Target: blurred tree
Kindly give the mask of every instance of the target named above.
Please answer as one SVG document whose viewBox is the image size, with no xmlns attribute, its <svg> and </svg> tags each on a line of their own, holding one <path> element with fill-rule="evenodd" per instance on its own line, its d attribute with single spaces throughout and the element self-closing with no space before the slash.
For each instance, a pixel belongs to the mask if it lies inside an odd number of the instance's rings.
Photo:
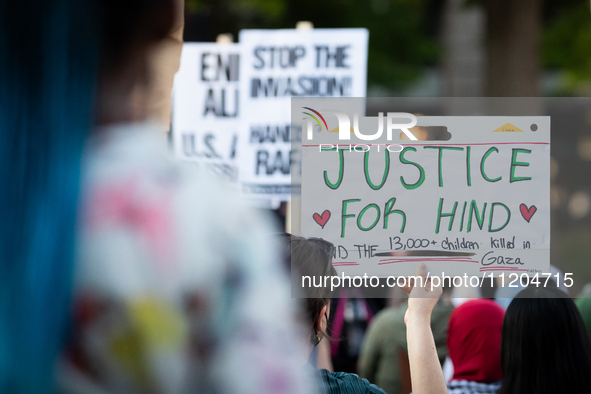
<svg viewBox="0 0 591 394">
<path fill-rule="evenodd" d="M 485 0 L 483 3 L 486 13 L 486 95 L 494 97 L 530 97 L 539 96 L 540 92 L 539 80 L 540 70 L 539 39 L 541 31 L 541 0 Z"/>
<path fill-rule="evenodd" d="M 563 0 L 559 1 L 545 0 L 483 0 L 487 16 L 487 70 L 488 74 L 487 91 L 489 96 L 532 96 L 539 95 L 539 77 L 541 69 L 562 71 L 564 76 L 559 91 L 552 93 L 562 95 L 591 95 L 591 14 L 588 0 Z"/>
<path fill-rule="evenodd" d="M 544 66 L 550 69 L 563 70 L 565 78 L 562 82 L 561 90 L 555 93 L 562 95 L 574 94 L 587 96 L 591 95 L 591 15 L 589 1 L 585 0 L 562 0 L 558 2 L 548 0 L 545 5 L 544 16 L 545 28 L 542 38 L 542 57 Z"/>
</svg>

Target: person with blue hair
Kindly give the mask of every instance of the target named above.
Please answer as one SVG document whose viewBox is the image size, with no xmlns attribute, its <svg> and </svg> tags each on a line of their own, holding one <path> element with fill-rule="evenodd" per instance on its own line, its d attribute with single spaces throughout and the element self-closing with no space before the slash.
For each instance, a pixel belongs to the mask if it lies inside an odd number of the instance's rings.
<svg viewBox="0 0 591 394">
<path fill-rule="evenodd" d="M 177 0 L 34 0 L 0 2 L 0 212 L 0 393 L 40 394 L 58 391 L 69 393 L 307 393 L 299 362 L 288 281 L 267 234 L 274 232 L 269 223 L 215 182 L 173 161 L 156 126 L 147 122 L 146 107 L 136 103 L 150 75 L 148 53 L 166 37 L 175 23 Z"/>
</svg>

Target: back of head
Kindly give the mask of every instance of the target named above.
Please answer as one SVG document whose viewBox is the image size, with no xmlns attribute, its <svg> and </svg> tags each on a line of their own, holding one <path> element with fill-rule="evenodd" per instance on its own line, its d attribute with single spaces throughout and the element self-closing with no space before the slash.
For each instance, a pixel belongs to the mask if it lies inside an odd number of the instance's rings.
<svg viewBox="0 0 591 394">
<path fill-rule="evenodd" d="M 300 296 L 307 299 L 305 300 L 306 310 L 306 317 L 313 326 L 314 330 L 318 331 L 317 322 L 320 312 L 324 306 L 328 304 L 331 295 L 330 286 L 330 279 L 328 282 L 328 287 L 324 286 L 324 282 L 320 283 L 324 277 L 329 276 L 336 275 L 336 271 L 332 265 L 332 256 L 329 249 L 330 245 L 326 241 L 313 239 L 308 239 L 292 235 L 288 240 L 291 254 L 291 265 L 292 289 L 301 290 Z"/>
<path fill-rule="evenodd" d="M 153 4 L 172 0 L 103 0 L 14 0 L 0 2 L 0 215 L 0 352 L 0 392 L 23 393 L 41 393 L 53 391 L 51 382 L 55 359 L 63 339 L 68 318 L 81 157 L 84 142 L 95 120 L 95 102 L 100 68 L 113 69 L 132 43 L 146 33 L 147 16 L 140 22 L 134 11 L 142 15 L 154 10 Z M 125 15 L 117 14 L 121 10 L 129 10 Z"/>
<path fill-rule="evenodd" d="M 501 336 L 504 314 L 504 310 L 492 300 L 484 299 L 479 299 L 466 302 L 452 312 L 449 323 L 447 343 L 449 355 L 454 366 L 453 380 L 464 380 L 485 383 L 499 382 L 502 376 L 501 369 L 500 354 Z"/>
<path fill-rule="evenodd" d="M 564 392 L 591 392 L 591 343 L 575 304 L 564 292 L 554 289 L 530 287 L 520 292 L 507 308 L 503 326 L 501 352 L 503 379 L 500 394 L 527 393 L 545 394 Z"/>
</svg>

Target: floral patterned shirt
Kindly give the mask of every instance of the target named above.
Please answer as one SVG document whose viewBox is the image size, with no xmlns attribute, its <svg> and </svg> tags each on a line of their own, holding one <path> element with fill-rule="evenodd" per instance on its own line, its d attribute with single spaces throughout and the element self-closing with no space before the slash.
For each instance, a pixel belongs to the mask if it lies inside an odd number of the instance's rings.
<svg viewBox="0 0 591 394">
<path fill-rule="evenodd" d="M 169 158 L 164 137 L 155 132 L 149 124 L 131 124 L 109 127 L 98 131 L 89 146 L 84 162 L 78 260 L 75 286 L 73 326 L 68 353 L 69 377 L 67 387 L 81 387 L 80 392 L 131 393 L 262 393 L 287 394 L 308 392 L 304 369 L 303 345 L 295 339 L 303 336 L 296 328 L 288 278 L 269 236 L 274 230 L 267 221 L 237 198 L 233 190 L 225 188 L 190 166 L 185 167 Z"/>
</svg>

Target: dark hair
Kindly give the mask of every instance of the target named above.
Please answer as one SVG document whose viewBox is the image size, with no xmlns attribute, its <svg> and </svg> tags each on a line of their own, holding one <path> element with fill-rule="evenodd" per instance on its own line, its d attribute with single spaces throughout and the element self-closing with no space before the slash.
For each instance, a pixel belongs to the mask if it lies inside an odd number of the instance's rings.
<svg viewBox="0 0 591 394">
<path fill-rule="evenodd" d="M 109 69 L 118 67 L 125 60 L 134 47 L 149 45 L 166 37 L 173 27 L 175 12 L 174 0 L 95 0 L 101 3 L 103 19 L 101 28 L 102 34 L 102 49 L 101 60 L 103 67 Z"/>
<path fill-rule="evenodd" d="M 563 292 L 557 289 L 553 289 L 530 287 L 520 292 L 512 301 L 507 309 L 503 323 L 501 349 L 501 366 L 503 374 L 502 386 L 498 394 L 544 394 L 583 392 L 591 393 L 591 343 L 579 312 L 573 301 Z"/>
<path fill-rule="evenodd" d="M 336 271 L 332 265 L 332 260 L 333 256 L 329 253 L 328 248 L 331 244 L 326 241 L 315 239 L 308 239 L 292 235 L 288 240 L 291 252 L 292 286 L 296 286 L 303 290 L 305 299 L 306 318 L 308 319 L 313 329 L 316 333 L 320 332 L 318 324 L 322 309 L 329 304 L 331 294 L 330 287 L 321 286 L 301 287 L 302 281 L 302 277 L 307 276 L 318 279 L 327 276 L 336 276 Z"/>
<path fill-rule="evenodd" d="M 0 392 L 37 394 L 51 392 L 54 363 L 64 337 L 68 317 L 74 254 L 74 245 L 81 156 L 85 139 L 93 126 L 95 99 L 100 67 L 111 67 L 154 21 L 156 11 L 164 14 L 163 23 L 171 23 L 162 4 L 171 4 L 172 0 L 0 0 L 0 189 L 0 343 Z M 165 25 L 158 25 L 154 34 L 158 35 Z M 155 37 L 143 37 L 148 41 Z"/>
</svg>

